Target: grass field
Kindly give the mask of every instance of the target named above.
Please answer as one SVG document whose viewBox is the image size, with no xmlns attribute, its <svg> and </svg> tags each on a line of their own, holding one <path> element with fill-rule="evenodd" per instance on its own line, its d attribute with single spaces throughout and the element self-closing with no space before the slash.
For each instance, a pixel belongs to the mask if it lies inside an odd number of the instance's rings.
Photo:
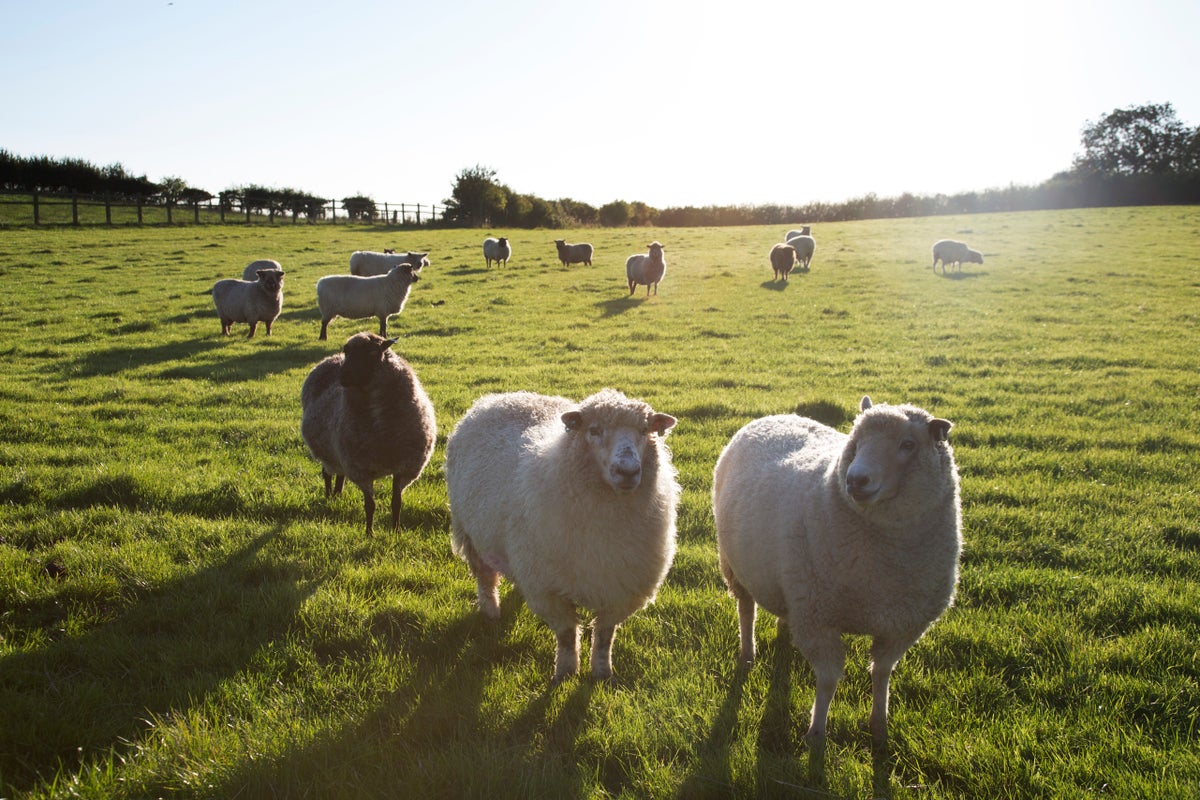
<svg viewBox="0 0 1200 800">
<path fill-rule="evenodd" d="M 1023 213 L 819 225 L 813 271 L 774 284 L 766 255 L 784 228 L 567 231 L 597 246 L 593 267 L 558 265 L 551 231 L 515 231 L 509 269 L 484 269 L 480 231 L 397 232 L 345 226 L 2 229 L 0 238 L 0 696 L 0 797 L 840 797 L 953 798 L 1200 797 L 1200 207 Z M 893 681 L 890 752 L 871 754 L 867 641 L 854 638 L 823 753 L 804 743 L 813 674 L 766 614 L 759 615 L 759 662 L 738 672 L 736 612 L 719 579 L 710 502 L 712 465 L 730 436 L 753 417 L 796 410 L 847 430 L 863 393 L 880 402 L 912 402 L 948 419 L 962 477 L 965 545 L 958 602 L 900 662 Z M 579 678 L 550 690 L 554 639 L 505 583 L 500 624 L 485 624 L 473 610 L 474 581 L 450 551 L 443 460 L 445 437 L 472 402 L 486 392 L 523 389 L 581 397 L 610 385 L 680 418 L 669 440 L 683 487 L 677 558 L 656 602 L 617 631 L 614 687 Z M 308 369 L 374 320 L 337 321 L 319 343 L 314 280 L 345 270 L 352 249 L 428 249 L 432 260 L 392 329 L 437 406 L 440 440 L 429 468 L 406 494 L 402 530 L 389 530 L 385 484 L 374 539 L 364 538 L 361 495 L 354 488 L 330 503 L 299 435 L 299 388 Z M 271 338 L 222 337 L 208 291 L 255 258 L 277 258 L 286 268 L 285 307 Z M 658 296 L 626 296 L 623 259 L 655 238 L 667 245 L 668 271 Z M 985 262 L 944 278 L 928 269 L 930 243 L 960 237 L 985 253 Z"/>
</svg>

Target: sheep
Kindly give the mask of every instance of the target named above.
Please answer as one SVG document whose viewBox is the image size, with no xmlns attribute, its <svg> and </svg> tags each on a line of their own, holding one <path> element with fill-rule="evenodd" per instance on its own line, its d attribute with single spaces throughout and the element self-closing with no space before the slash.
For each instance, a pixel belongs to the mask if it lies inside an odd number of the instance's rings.
<svg viewBox="0 0 1200 800">
<path fill-rule="evenodd" d="M 946 274 L 947 265 L 953 263 L 959 271 L 963 262 L 983 265 L 983 257 L 980 252 L 969 248 L 965 243 L 954 240 L 944 239 L 935 242 L 932 248 L 932 254 L 933 260 L 931 266 L 936 275 L 939 260 L 942 264 L 942 273 Z"/>
<path fill-rule="evenodd" d="M 506 267 L 508 261 L 511 257 L 512 251 L 511 245 L 506 237 L 493 238 L 488 236 L 483 243 L 483 249 L 488 268 L 490 268 L 494 260 L 498 266 L 502 263 Z"/>
<path fill-rule="evenodd" d="M 796 252 L 794 246 L 787 244 L 775 244 L 770 252 L 770 258 L 775 280 L 782 278 L 786 282 L 796 262 Z"/>
<path fill-rule="evenodd" d="M 815 239 L 810 235 L 799 235 L 788 238 L 785 242 L 795 248 L 798 263 L 801 270 L 807 272 L 810 268 L 810 263 L 815 252 Z"/>
<path fill-rule="evenodd" d="M 889 678 L 900 657 L 953 602 L 961 547 L 961 515 L 958 473 L 947 436 L 952 424 L 912 405 L 873 405 L 866 396 L 849 436 L 800 415 L 777 415 L 754 420 L 737 432 L 718 458 L 714 473 L 713 503 L 721 572 L 738 608 L 741 663 L 752 662 L 755 652 L 754 624 L 757 603 L 787 623 L 793 641 L 815 670 L 816 691 L 807 738 L 818 744 L 825 736 L 830 703 L 844 669 L 843 633 L 872 635 L 872 706 L 870 726 L 876 745 L 886 746 Z"/>
<path fill-rule="evenodd" d="M 280 262 L 274 260 L 264 259 L 260 259 L 252 262 L 244 268 L 242 279 L 246 281 L 253 281 L 257 279 L 257 272 L 261 269 L 272 270 L 284 272 Z"/>
<path fill-rule="evenodd" d="M 557 239 L 555 243 L 559 259 L 563 266 L 567 266 L 573 263 L 582 263 L 591 267 L 594 249 L 592 245 L 588 243 L 567 244 L 564 239 Z"/>
<path fill-rule="evenodd" d="M 399 314 L 403 309 L 413 283 L 418 282 L 420 269 L 409 264 L 393 266 L 386 275 L 364 277 L 351 275 L 327 275 L 316 282 L 318 304 L 322 318 L 319 340 L 327 340 L 327 326 L 334 317 L 357 318 L 377 315 L 380 325 L 379 336 L 387 336 L 387 320 L 389 316 Z"/>
<path fill-rule="evenodd" d="M 553 685 L 579 670 L 579 605 L 591 609 L 595 614 L 591 650 L 591 674 L 595 680 L 612 681 L 611 646 L 617 626 L 653 599 L 674 557 L 676 509 L 681 491 L 665 438 L 677 419 L 612 389 L 605 389 L 576 404 L 565 398 L 521 392 L 484 396 L 465 414 L 447 441 L 445 466 L 454 552 L 467 563 L 477 582 L 478 605 L 484 618 L 499 618 L 498 579 L 506 574 L 520 590 L 529 609 L 551 628 L 558 640 Z"/>
<path fill-rule="evenodd" d="M 382 253 L 371 251 L 354 251 L 350 257 L 350 274 L 365 277 L 385 274 L 394 266 L 401 264 L 408 264 L 418 269 L 429 265 L 428 252 L 410 252 L 397 254 L 394 250 L 386 250 Z"/>
<path fill-rule="evenodd" d="M 436 421 L 434 408 L 410 364 L 390 349 L 397 340 L 362 332 L 348 338 L 340 354 L 331 355 L 317 364 L 306 377 L 301 390 L 301 434 L 312 456 L 321 464 L 326 498 L 341 493 L 346 477 L 363 491 L 367 537 L 372 536 L 375 505 L 373 482 L 380 477 L 392 475 L 391 518 L 393 529 L 398 528 L 403 490 L 419 477 L 429 460 L 436 441 Z"/>
<path fill-rule="evenodd" d="M 265 322 L 267 336 L 271 334 L 273 322 L 281 312 L 283 300 L 282 286 L 284 274 L 281 270 L 269 269 L 259 269 L 254 281 L 231 279 L 220 280 L 213 285 L 212 296 L 221 324 L 222 334 L 228 336 L 233 322 L 247 322 L 250 326 L 247 338 L 253 338 L 259 322 Z"/>
<path fill-rule="evenodd" d="M 789 230 L 784 238 L 784 242 L 798 236 L 807 236 L 811 234 L 811 226 L 806 225 L 798 229 Z"/>
<path fill-rule="evenodd" d="M 654 294 L 657 295 L 658 285 L 665 274 L 666 264 L 663 245 L 654 240 L 648 247 L 648 253 L 630 255 L 626 261 L 626 271 L 628 287 L 632 296 L 638 284 L 643 284 L 647 286 L 647 298 L 652 284 L 654 288 Z"/>
</svg>

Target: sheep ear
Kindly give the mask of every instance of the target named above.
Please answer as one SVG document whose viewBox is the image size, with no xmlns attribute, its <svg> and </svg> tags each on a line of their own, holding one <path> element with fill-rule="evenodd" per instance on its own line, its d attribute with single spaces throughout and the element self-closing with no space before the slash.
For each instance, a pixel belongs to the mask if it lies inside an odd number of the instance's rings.
<svg viewBox="0 0 1200 800">
<path fill-rule="evenodd" d="M 381 352 L 390 349 L 397 341 L 398 343 L 398 338 L 393 338 L 389 339 L 385 339 L 381 342 L 381 346 L 380 348 Z"/>
<path fill-rule="evenodd" d="M 929 430 L 931 435 L 935 441 L 947 441 L 949 432 L 952 427 L 952 423 L 947 419 L 936 418 L 929 421 Z"/>
<path fill-rule="evenodd" d="M 579 428 L 582 422 L 582 414 L 578 411 L 567 411 L 560 417 L 568 431 L 573 431 Z"/>
<path fill-rule="evenodd" d="M 677 423 L 677 419 L 667 414 L 661 413 L 654 413 L 649 420 L 649 431 L 661 436 L 665 436 L 669 430 Z"/>
<path fill-rule="evenodd" d="M 860 405 L 860 411 L 864 411 L 872 407 L 872 402 L 869 396 L 864 395 L 861 400 Z"/>
</svg>

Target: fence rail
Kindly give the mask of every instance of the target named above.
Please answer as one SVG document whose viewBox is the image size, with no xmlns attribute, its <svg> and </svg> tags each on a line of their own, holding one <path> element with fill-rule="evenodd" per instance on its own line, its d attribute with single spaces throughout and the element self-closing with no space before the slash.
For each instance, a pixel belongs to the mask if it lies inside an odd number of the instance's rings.
<svg viewBox="0 0 1200 800">
<path fill-rule="evenodd" d="M 344 224 L 349 222 L 402 226 L 426 226 L 442 220 L 446 209 L 438 204 L 377 203 L 374 210 L 347 209 L 335 200 L 309 211 L 277 209 L 254 201 L 226 204 L 212 200 L 202 203 L 174 203 L 157 200 L 133 200 L 70 194 L 32 193 L 0 193 L 0 225 L 73 225 L 214 224 L 237 223 L 249 224 L 306 223 Z"/>
</svg>

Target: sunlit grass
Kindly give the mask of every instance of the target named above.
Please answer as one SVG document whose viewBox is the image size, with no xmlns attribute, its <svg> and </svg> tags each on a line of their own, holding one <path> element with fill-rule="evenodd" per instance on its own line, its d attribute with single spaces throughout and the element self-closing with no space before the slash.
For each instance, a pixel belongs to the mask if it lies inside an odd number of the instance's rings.
<svg viewBox="0 0 1200 800">
<path fill-rule="evenodd" d="M 819 225 L 812 271 L 776 285 L 766 255 L 784 228 L 571 231 L 565 238 L 596 245 L 594 266 L 560 267 L 550 231 L 513 231 L 510 268 L 484 268 L 482 231 L 399 232 L 344 226 L 12 229 L 0 235 L 0 546 L 0 797 L 463 796 L 831 796 L 962 797 L 1194 796 L 1200 784 L 1200 411 L 1200 209 L 1150 207 Z M 802 739 L 812 698 L 812 672 L 763 613 L 757 666 L 738 673 L 736 613 L 719 580 L 710 505 L 712 464 L 732 433 L 755 416 L 799 410 L 845 430 L 863 393 L 880 402 L 913 402 L 949 419 L 963 480 L 965 550 L 958 603 L 899 664 L 893 686 L 892 752 L 874 761 L 864 726 L 870 707 L 867 642 L 854 639 L 822 760 Z M 468 569 L 450 553 L 443 468 L 445 435 L 482 393 L 524 388 L 579 398 L 612 385 L 680 418 L 669 440 L 683 487 L 679 554 L 657 601 L 617 632 L 614 687 L 579 679 L 550 691 L 554 638 L 507 588 L 499 626 L 478 619 Z M 406 492 L 402 530 L 365 539 L 357 490 L 329 502 L 299 435 L 299 387 L 310 367 L 372 321 L 336 321 L 322 344 L 313 286 L 320 275 L 346 271 L 351 250 L 387 247 L 430 251 L 431 263 L 392 328 L 438 409 L 439 443 L 426 474 Z M 271 336 L 222 338 L 208 290 L 255 258 L 277 258 L 286 270 L 284 311 Z M 656 238 L 666 245 L 668 269 L 659 296 L 626 295 L 623 260 Z M 986 260 L 946 279 L 929 271 L 929 244 L 949 235 L 982 250 Z"/>
</svg>

